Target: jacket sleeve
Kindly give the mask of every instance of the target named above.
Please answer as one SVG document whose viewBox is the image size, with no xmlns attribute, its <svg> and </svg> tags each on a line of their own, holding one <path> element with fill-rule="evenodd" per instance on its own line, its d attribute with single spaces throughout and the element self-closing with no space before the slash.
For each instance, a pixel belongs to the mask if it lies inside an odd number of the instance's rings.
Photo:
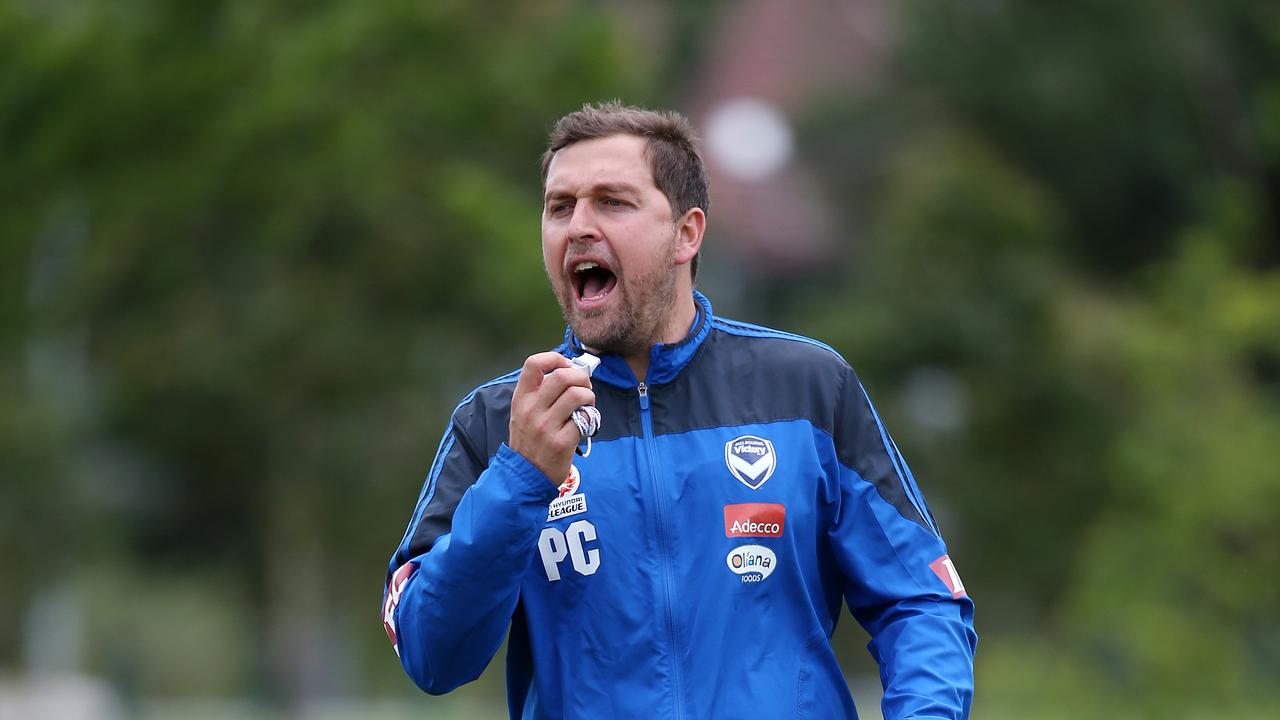
<svg viewBox="0 0 1280 720">
<path fill-rule="evenodd" d="M 842 384 L 834 439 L 838 461 L 840 507 L 831 530 L 833 545 L 845 579 L 845 597 L 854 616 L 872 637 L 868 648 L 878 663 L 884 691 L 882 709 L 885 720 L 968 718 L 973 691 L 973 659 L 977 638 L 973 626 L 973 606 L 948 555 L 947 548 L 903 458 L 879 418 L 859 380 L 849 370 Z"/>
<path fill-rule="evenodd" d="M 503 442 L 491 460 L 483 462 L 460 421 L 461 407 L 443 440 L 402 543 L 391 560 L 382 611 L 384 626 L 408 675 L 426 692 L 440 695 L 478 677 L 498 650 L 517 604 L 520 584 L 531 562 L 537 535 L 545 523 L 547 506 L 557 491 L 545 475 Z"/>
</svg>

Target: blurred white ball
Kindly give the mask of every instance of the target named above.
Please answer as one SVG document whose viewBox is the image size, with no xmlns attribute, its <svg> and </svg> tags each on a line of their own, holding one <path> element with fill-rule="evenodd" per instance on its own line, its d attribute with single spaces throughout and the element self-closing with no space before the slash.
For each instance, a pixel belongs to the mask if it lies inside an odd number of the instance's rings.
<svg viewBox="0 0 1280 720">
<path fill-rule="evenodd" d="M 785 116 L 774 106 L 758 98 L 740 97 L 726 100 L 714 108 L 708 118 L 706 129 L 707 146 L 712 160 L 737 180 L 745 182 L 759 181 L 781 168 L 790 160 L 793 149 L 793 132 Z"/>
</svg>

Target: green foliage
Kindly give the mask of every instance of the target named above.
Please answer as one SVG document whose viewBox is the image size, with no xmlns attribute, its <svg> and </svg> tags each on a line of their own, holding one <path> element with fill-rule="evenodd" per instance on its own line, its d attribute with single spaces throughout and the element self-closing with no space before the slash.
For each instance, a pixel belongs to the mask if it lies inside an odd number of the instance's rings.
<svg viewBox="0 0 1280 720">
<path fill-rule="evenodd" d="M 21 535 L 16 562 L 6 563 L 0 663 L 13 666 L 27 592 L 58 557 L 85 567 L 135 558 L 147 570 L 222 579 L 246 589 L 252 632 L 265 649 L 264 687 L 287 696 L 320 679 L 395 666 L 373 619 L 387 556 L 399 538 L 450 408 L 469 386 L 508 369 L 529 351 L 556 341 L 561 325 L 540 267 L 537 162 L 549 122 L 587 99 L 642 94 L 641 79 L 599 13 L 587 7 L 510 4 L 481 8 L 458 2 L 177 3 L 137 0 L 125 3 L 5 4 L 0 11 L 0 188 L 6 195 L 0 238 L 5 294 L 0 310 L 2 387 L 0 446 L 5 477 L 0 506 L 46 523 L 4 522 Z M 206 669 L 195 659 L 156 653 L 165 632 L 132 620 L 125 624 L 146 664 L 139 690 L 198 692 Z M 27 376 L 61 362 L 81 368 L 81 386 L 67 389 L 66 416 L 51 416 L 50 397 Z M 316 634 L 319 645 L 347 644 L 312 668 L 291 659 L 289 629 Z M 342 661 L 376 644 L 378 662 L 352 668 Z M 234 677 L 219 689 L 254 690 L 246 677 Z M 168 603 L 139 609 L 171 620 Z"/>
<path fill-rule="evenodd" d="M 1279 595 L 1272 568 L 1280 566 L 1280 309 L 1274 128 L 1280 127 L 1274 76 L 1259 70 L 1280 63 L 1276 9 L 1266 3 L 914 3 L 903 13 L 903 39 L 893 85 L 821 105 L 808 120 L 812 161 L 827 168 L 831 186 L 847 194 L 848 224 L 856 239 L 843 285 L 809 288 L 798 323 L 845 349 L 866 380 L 934 503 L 977 606 L 980 632 L 978 717 L 1188 717 L 1265 716 L 1280 707 L 1273 676 L 1280 659 Z M 963 423 L 943 430 L 918 423 L 907 402 L 922 371 L 949 378 L 960 388 Z M 850 164 L 867 168 L 851 179 Z"/>
<path fill-rule="evenodd" d="M 1280 359 L 1280 278 L 1252 275 L 1233 262 L 1211 230 L 1189 232 L 1183 251 L 1154 282 L 1149 301 L 1133 309 L 1120 322 L 1076 336 L 1085 344 L 1101 343 L 1114 350 L 1107 363 L 1128 375 L 1118 388 L 1131 404 L 1109 447 L 1113 501 L 1090 530 L 1064 619 L 1072 634 L 1108 658 L 1114 685 L 1151 699 L 1169 713 L 1190 696 L 1229 702 L 1271 685 L 1270 676 L 1280 658 L 1280 624 L 1272 617 L 1280 595 L 1267 568 L 1280 566 L 1280 486 L 1274 460 L 1280 443 L 1280 397 L 1275 378 L 1259 374 L 1264 364 Z"/>
</svg>

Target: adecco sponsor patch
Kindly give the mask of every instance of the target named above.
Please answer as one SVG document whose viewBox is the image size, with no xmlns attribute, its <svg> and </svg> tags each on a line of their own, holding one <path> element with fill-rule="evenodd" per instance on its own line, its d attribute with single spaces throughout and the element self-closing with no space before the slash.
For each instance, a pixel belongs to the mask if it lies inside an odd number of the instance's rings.
<svg viewBox="0 0 1280 720">
<path fill-rule="evenodd" d="M 727 537 L 782 537 L 785 521 L 785 505 L 776 503 L 744 503 L 724 505 L 725 533 Z"/>
</svg>

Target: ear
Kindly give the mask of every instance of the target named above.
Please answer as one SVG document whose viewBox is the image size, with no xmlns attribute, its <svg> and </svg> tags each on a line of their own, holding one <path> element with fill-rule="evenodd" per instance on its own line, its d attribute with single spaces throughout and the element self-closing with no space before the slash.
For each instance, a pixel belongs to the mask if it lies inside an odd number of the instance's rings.
<svg viewBox="0 0 1280 720">
<path fill-rule="evenodd" d="M 694 207 L 687 211 L 676 223 L 676 236 L 675 263 L 679 265 L 688 264 L 699 253 L 706 225 L 706 217 L 704 211 L 700 208 Z"/>
</svg>

